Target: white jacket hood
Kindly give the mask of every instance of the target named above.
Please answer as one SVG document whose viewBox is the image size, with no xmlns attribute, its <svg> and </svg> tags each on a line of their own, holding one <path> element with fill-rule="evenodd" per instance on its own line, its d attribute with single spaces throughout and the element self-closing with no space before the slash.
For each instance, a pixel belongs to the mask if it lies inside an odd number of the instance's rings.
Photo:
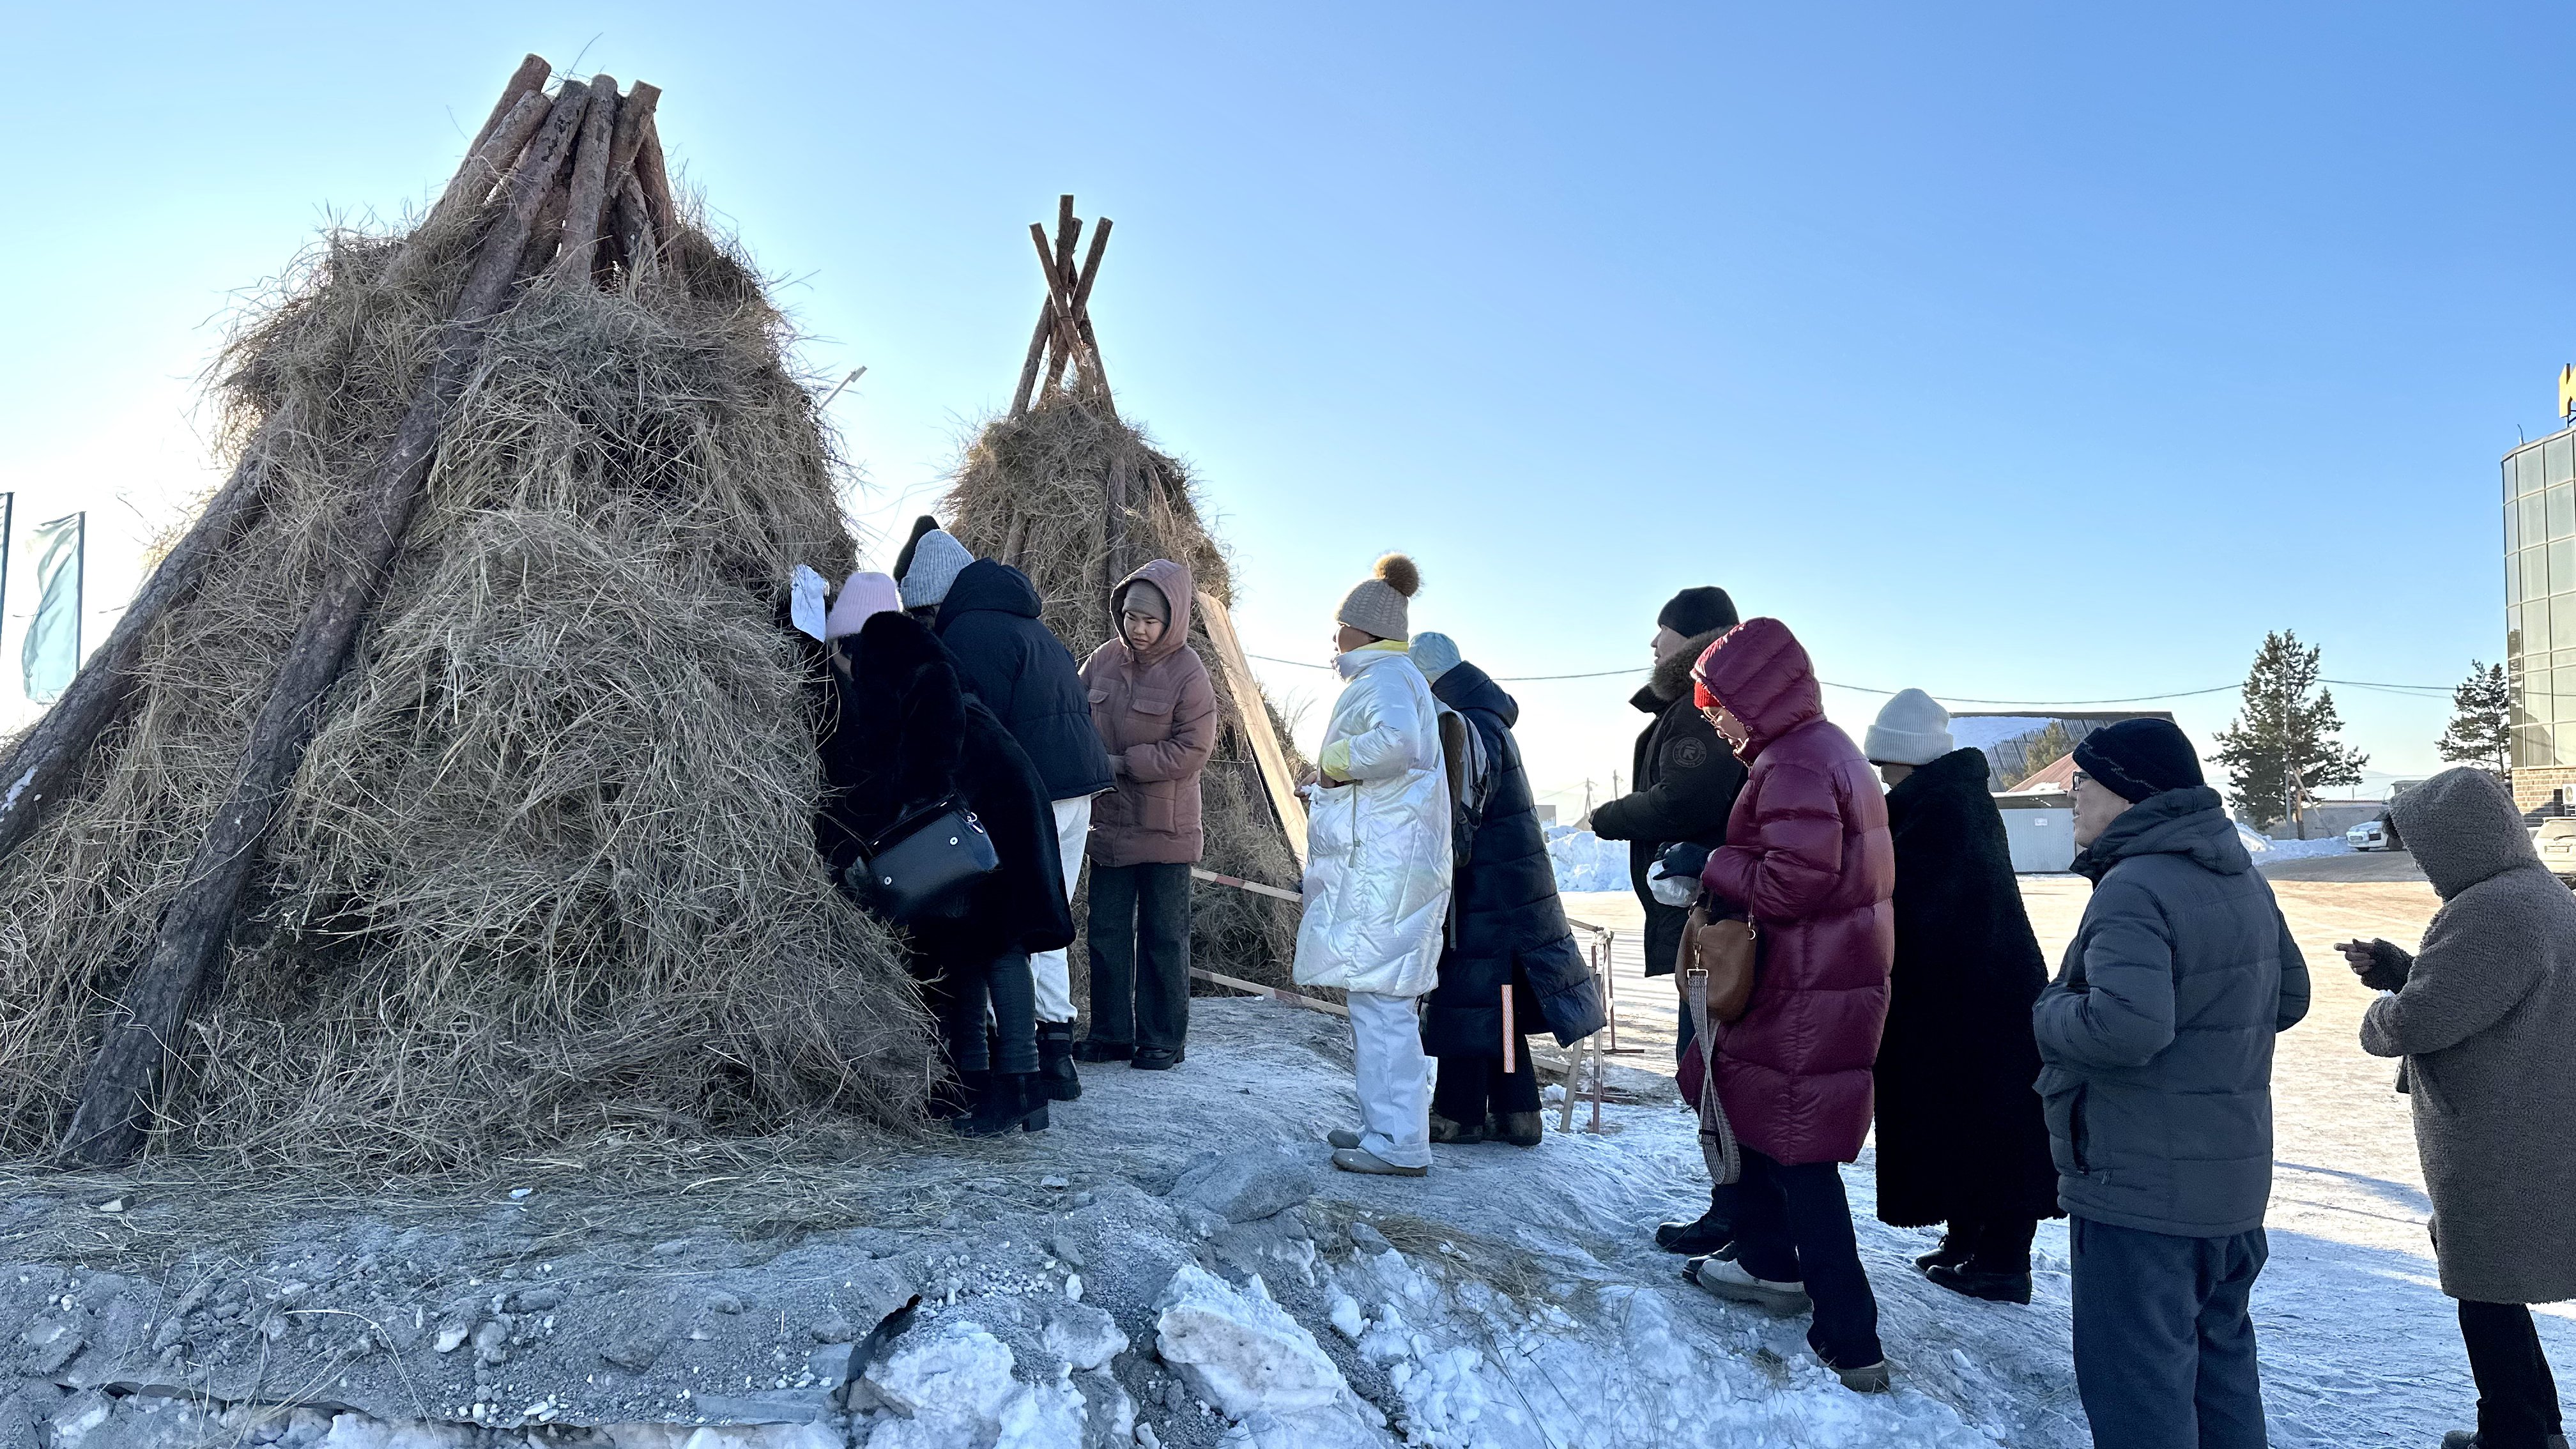
<svg viewBox="0 0 2576 1449">
<path fill-rule="evenodd" d="M 1294 972 L 1295 982 L 1398 997 L 1423 996 L 1436 982 L 1452 875 L 1451 806 L 1437 729 L 1438 707 L 1426 681 L 1400 646 L 1363 648 L 1342 654 L 1337 665 L 1349 681 L 1336 701 L 1318 758 L 1319 767 L 1354 784 L 1316 791 L 1309 813 L 1309 850 Z"/>
</svg>

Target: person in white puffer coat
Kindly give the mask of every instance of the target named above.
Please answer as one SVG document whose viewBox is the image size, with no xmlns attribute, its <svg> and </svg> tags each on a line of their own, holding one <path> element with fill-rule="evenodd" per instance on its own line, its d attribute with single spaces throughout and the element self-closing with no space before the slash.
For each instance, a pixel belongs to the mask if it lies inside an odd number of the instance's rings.
<svg viewBox="0 0 2576 1449">
<path fill-rule="evenodd" d="M 1346 990 L 1355 1039 L 1355 1068 L 1363 1128 L 1332 1133 L 1333 1164 L 1342 1170 L 1384 1175 L 1423 1176 L 1431 1161 L 1428 1127 L 1432 1070 L 1420 1040 L 1418 1000 L 1436 985 L 1452 877 L 1451 803 L 1433 692 L 1408 655 L 1407 601 L 1419 586 L 1419 573 L 1404 555 L 1390 554 L 1346 597 L 1339 611 L 1338 670 L 1347 681 L 1327 726 L 1310 795 L 1305 901 L 1293 975 L 1297 984 Z"/>
</svg>

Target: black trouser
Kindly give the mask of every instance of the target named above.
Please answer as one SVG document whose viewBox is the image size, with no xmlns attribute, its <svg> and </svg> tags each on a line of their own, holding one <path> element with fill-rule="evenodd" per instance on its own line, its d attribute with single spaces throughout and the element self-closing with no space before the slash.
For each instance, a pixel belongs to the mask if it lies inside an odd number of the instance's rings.
<svg viewBox="0 0 2576 1449">
<path fill-rule="evenodd" d="M 2248 1310 L 2251 1289 L 2269 1254 L 2263 1229 L 2220 1238 L 2182 1237 L 2120 1227 L 2077 1216 L 2070 1219 L 2073 1272 L 2073 1355 L 2079 1391 L 2098 1449 L 2259 1449 L 2268 1444 L 2254 1330 Z"/>
<path fill-rule="evenodd" d="M 2557 1391 L 2528 1307 L 2463 1300 L 2458 1303 L 2458 1319 L 2478 1394 L 2478 1432 L 2481 1449 L 2542 1449 L 2547 1437 L 2563 1430 Z"/>
<path fill-rule="evenodd" d="M 1184 1047 L 1188 1022 L 1191 915 L 1191 881 L 1189 865 L 1154 863 L 1108 868 L 1095 863 L 1091 870 L 1088 927 L 1092 1021 L 1087 1038 L 1096 1043 L 1175 1053 Z"/>
<path fill-rule="evenodd" d="M 1776 1282 L 1802 1282 L 1814 1305 L 1808 1343 L 1829 1366 L 1846 1370 L 1882 1362 L 1876 1299 L 1857 1255 L 1856 1237 L 1837 1163 L 1831 1161 L 1785 1166 L 1750 1148 L 1743 1148 L 1741 1177 L 1734 1191 L 1736 1262 L 1754 1277 Z"/>
<path fill-rule="evenodd" d="M 1978 1272 L 2025 1273 L 2031 1270 L 2030 1254 L 2037 1224 L 2035 1219 L 2023 1218 L 1957 1218 L 1946 1225 L 1945 1246 L 1965 1256 L 1964 1266 Z"/>
<path fill-rule="evenodd" d="M 1037 1072 L 1034 982 L 1026 952 L 1013 952 L 980 964 L 940 958 L 923 984 L 925 997 L 935 1016 L 954 1069 L 960 1073 L 996 1070 L 1007 1075 Z"/>
<path fill-rule="evenodd" d="M 1468 1126 L 1481 1126 L 1490 1114 L 1497 1117 L 1517 1113 L 1536 1113 L 1541 1107 L 1540 1087 L 1524 1039 L 1513 1062 L 1517 1069 L 1506 1074 L 1500 1056 L 1441 1055 L 1431 1110 L 1440 1116 Z"/>
</svg>

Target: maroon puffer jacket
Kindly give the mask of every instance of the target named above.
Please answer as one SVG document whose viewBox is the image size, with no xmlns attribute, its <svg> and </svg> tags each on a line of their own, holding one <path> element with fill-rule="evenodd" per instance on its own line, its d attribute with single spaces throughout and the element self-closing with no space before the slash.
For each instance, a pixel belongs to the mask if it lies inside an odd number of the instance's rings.
<svg viewBox="0 0 2576 1449">
<path fill-rule="evenodd" d="M 1710 856 L 1701 878 L 1714 906 L 1744 912 L 1757 924 L 1759 939 L 1757 982 L 1742 1020 L 1720 1030 L 1717 1061 L 1719 1096 L 1739 1141 L 1784 1165 L 1855 1159 L 1873 1122 L 1873 1068 L 1887 1012 L 1894 945 L 1893 910 L 1894 863 L 1883 794 L 1865 758 L 1844 733 L 1822 717 L 1821 694 L 1806 653 L 1782 622 L 1756 617 L 1728 633 L 1702 653 L 1693 677 L 1748 728 L 1749 738 L 1738 752 L 1750 771 L 1730 818 L 1725 845 Z"/>
</svg>

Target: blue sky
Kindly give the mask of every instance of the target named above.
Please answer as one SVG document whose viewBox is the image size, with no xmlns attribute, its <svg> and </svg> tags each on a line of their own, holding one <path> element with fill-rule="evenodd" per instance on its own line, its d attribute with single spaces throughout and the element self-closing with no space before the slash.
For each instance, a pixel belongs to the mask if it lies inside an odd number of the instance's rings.
<svg viewBox="0 0 2576 1449">
<path fill-rule="evenodd" d="M 131 584 L 134 548 L 205 476 L 192 386 L 233 309 L 335 217 L 394 217 L 432 193 L 522 52 L 663 86 L 663 132 L 688 181 L 780 284 L 818 375 L 870 369 L 832 408 L 867 479 L 853 518 L 899 527 L 1014 380 L 1040 291 L 1025 229 L 1065 190 L 1118 223 L 1093 310 L 1123 408 L 1195 465 L 1239 562 L 1240 618 L 1256 653 L 1320 659 L 1333 603 L 1383 548 L 1412 551 L 1428 580 L 1414 614 L 1499 674 L 1561 674 L 1635 664 L 1664 596 L 1705 581 L 1791 623 L 1834 681 L 2010 700 L 2095 700 L 2236 681 L 2267 628 L 2296 627 L 2338 678 L 2447 685 L 2502 646 L 2496 456 L 2553 426 L 2554 376 L 2576 351 L 2561 275 L 2569 206 L 2553 178 L 2562 13 L 2539 6 L 1349 6 L 592 6 L 528 3 L 411 10 L 266 6 L 20 9 L 1 104 L 13 225 L 0 234 L 0 479 L 34 516 L 91 507 L 102 608 Z M 1528 685 L 1524 739 L 1542 787 L 1624 771 L 1636 722 L 1616 679 Z M 2398 772 L 2431 768 L 2443 702 L 2339 689 L 2352 740 Z M 2203 738 L 2233 710 L 2223 694 L 2172 705 Z M 1321 692 L 1322 674 L 1264 665 L 1280 690 Z M 1857 730 L 1875 699 L 1837 691 L 1831 708 Z"/>
</svg>

